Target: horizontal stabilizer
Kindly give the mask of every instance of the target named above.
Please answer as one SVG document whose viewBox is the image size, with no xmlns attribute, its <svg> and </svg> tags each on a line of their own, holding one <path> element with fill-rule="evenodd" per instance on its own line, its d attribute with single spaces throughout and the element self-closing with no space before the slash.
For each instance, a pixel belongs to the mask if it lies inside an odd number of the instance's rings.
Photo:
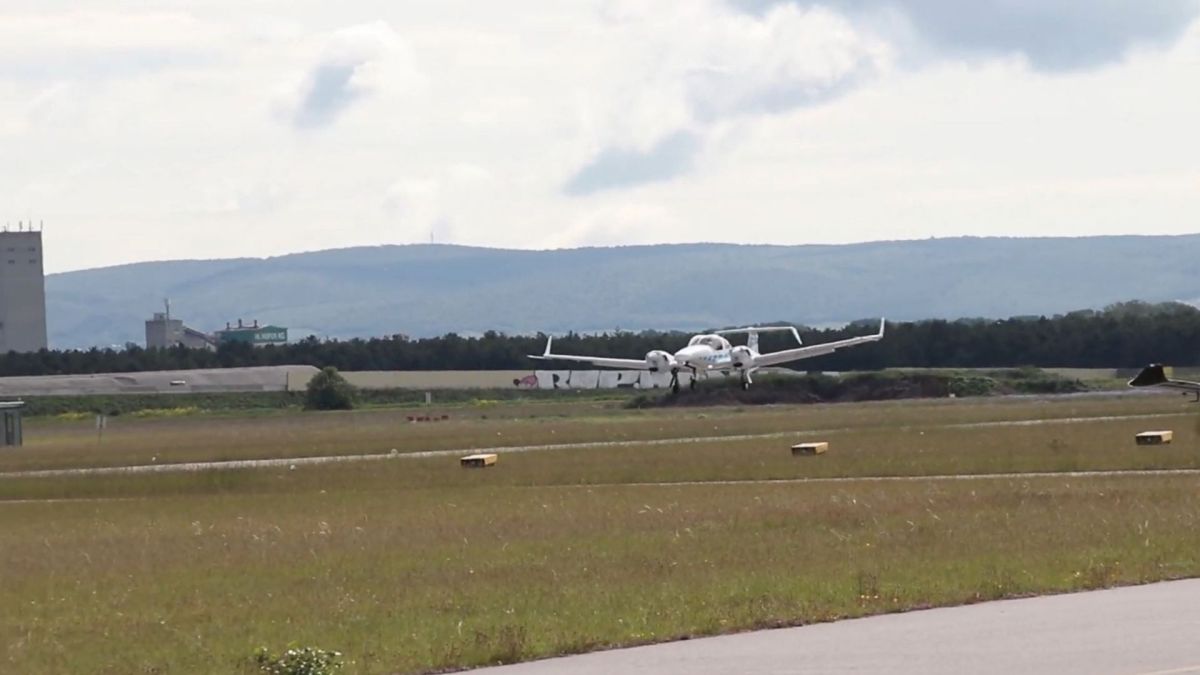
<svg viewBox="0 0 1200 675">
<path fill-rule="evenodd" d="M 714 334 L 721 335 L 732 335 L 747 334 L 754 336 L 760 333 L 769 332 L 790 332 L 798 344 L 802 345 L 803 343 L 796 327 L 792 326 L 761 326 L 757 327 L 747 327 L 730 329 L 726 329 L 714 331 Z M 755 344 L 753 348 L 757 349 L 757 338 L 752 336 L 752 340 Z"/>
</svg>

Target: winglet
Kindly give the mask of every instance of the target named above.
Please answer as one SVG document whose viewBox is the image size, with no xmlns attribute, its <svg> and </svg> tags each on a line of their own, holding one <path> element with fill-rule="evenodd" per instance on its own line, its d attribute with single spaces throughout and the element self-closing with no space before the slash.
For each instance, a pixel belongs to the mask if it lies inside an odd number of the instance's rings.
<svg viewBox="0 0 1200 675">
<path fill-rule="evenodd" d="M 885 317 L 881 317 L 880 325 L 878 335 L 881 339 L 884 336 L 886 321 Z"/>
<path fill-rule="evenodd" d="M 548 336 L 546 346 L 542 356 L 550 356 L 551 354 L 552 336 Z"/>
</svg>

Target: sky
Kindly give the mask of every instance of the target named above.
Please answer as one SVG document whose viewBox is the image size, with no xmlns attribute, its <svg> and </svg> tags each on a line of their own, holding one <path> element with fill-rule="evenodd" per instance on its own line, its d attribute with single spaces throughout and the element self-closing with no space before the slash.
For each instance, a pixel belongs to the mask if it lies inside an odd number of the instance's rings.
<svg viewBox="0 0 1200 675">
<path fill-rule="evenodd" d="M 48 273 L 160 259 L 262 256 L 348 246 L 435 242 L 532 249 L 698 241 L 765 244 L 831 243 L 936 237 L 1187 233 L 1200 230 L 1200 0 L 653 0 L 407 0 L 205 0 L 198 1 L 4 0 L 0 18 L 0 217 L 12 230 L 31 220 L 44 228 Z"/>
</svg>

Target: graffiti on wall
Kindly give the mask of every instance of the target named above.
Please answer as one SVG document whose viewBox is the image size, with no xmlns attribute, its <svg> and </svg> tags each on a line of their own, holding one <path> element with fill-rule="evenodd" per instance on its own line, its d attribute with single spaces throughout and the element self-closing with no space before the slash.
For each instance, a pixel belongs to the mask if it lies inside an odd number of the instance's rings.
<svg viewBox="0 0 1200 675">
<path fill-rule="evenodd" d="M 669 373 L 634 370 L 539 370 L 528 376 L 513 381 L 518 388 L 549 390 L 560 389 L 618 389 L 622 388 L 643 389 L 669 388 L 671 377 Z M 690 372 L 684 371 L 679 374 L 679 381 L 682 386 L 687 386 L 692 378 Z M 721 377 L 721 373 L 711 373 L 709 377 Z"/>
</svg>

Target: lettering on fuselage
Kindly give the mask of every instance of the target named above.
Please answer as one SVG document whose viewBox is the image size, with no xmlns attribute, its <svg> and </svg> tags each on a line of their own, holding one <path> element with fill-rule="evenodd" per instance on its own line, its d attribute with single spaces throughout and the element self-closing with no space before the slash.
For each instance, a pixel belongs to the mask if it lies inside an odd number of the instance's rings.
<svg viewBox="0 0 1200 675">
<path fill-rule="evenodd" d="M 718 352 L 716 353 L 692 359 L 694 361 L 711 364 L 722 364 L 732 362 L 732 355 L 728 352 Z"/>
</svg>

